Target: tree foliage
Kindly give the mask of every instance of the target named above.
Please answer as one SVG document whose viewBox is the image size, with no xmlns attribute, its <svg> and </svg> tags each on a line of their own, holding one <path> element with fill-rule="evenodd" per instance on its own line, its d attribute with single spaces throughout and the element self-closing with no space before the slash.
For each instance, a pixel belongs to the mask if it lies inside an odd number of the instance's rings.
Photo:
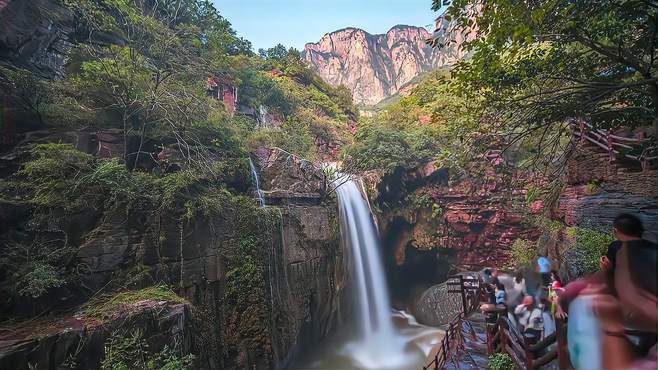
<svg viewBox="0 0 658 370">
<path fill-rule="evenodd" d="M 450 2 L 444 17 L 460 25 L 462 30 L 474 27 L 478 37 L 465 46 L 472 54 L 472 59 L 458 63 L 454 74 L 462 90 L 484 96 L 489 111 L 498 118 L 500 132 L 506 135 L 509 142 L 531 138 L 541 137 L 538 150 L 545 154 L 559 152 L 556 148 L 561 140 L 558 132 L 566 130 L 564 124 L 573 118 L 586 119 L 599 128 L 634 127 L 652 125 L 658 129 L 658 83 L 656 57 L 658 45 L 658 7 L 655 2 L 643 0 L 575 1 L 558 0 L 546 1 L 502 1 L 456 0 Z M 433 0 L 434 9 L 438 10 L 444 2 Z"/>
<path fill-rule="evenodd" d="M 30 71 L 0 67 L 0 84 L 21 114 L 31 123 L 29 128 L 47 129 L 53 137 L 70 139 L 91 130 L 118 140 L 123 152 L 117 157 L 101 158 L 79 151 L 75 145 L 29 143 L 20 147 L 21 156 L 15 173 L 0 183 L 0 196 L 2 200 L 29 210 L 25 220 L 0 236 L 4 245 L 0 288 L 11 303 L 23 299 L 44 297 L 50 293 L 80 288 L 78 277 L 88 271 L 76 256 L 83 238 L 68 223 L 82 216 L 99 228 L 122 217 L 128 222 L 139 215 L 155 222 L 165 215 L 178 218 L 182 224 L 194 218 L 216 216 L 230 207 L 244 208 L 253 201 L 247 153 L 257 144 L 274 145 L 308 158 L 315 158 L 323 146 L 339 145 L 347 141 L 347 126 L 356 116 L 349 91 L 326 84 L 305 63 L 297 50 L 278 46 L 260 56 L 254 54 L 248 41 L 241 39 L 208 0 L 155 1 L 145 0 L 61 0 L 77 20 L 71 40 L 75 40 L 64 74 L 55 82 Z M 239 107 L 234 113 L 222 101 L 208 96 L 208 77 L 237 88 Z M 265 123 L 263 111 L 267 112 L 273 123 Z"/>
<path fill-rule="evenodd" d="M 389 172 L 397 167 L 410 168 L 431 160 L 438 160 L 441 165 L 460 167 L 471 157 L 482 150 L 477 139 L 482 132 L 481 111 L 479 99 L 463 96 L 453 87 L 454 83 L 445 71 L 437 71 L 420 82 L 412 91 L 410 95 L 402 98 L 397 103 L 389 105 L 371 119 L 362 119 L 355 135 L 353 144 L 345 148 L 344 153 L 346 167 L 357 171 L 362 170 L 380 169 Z"/>
<path fill-rule="evenodd" d="M 158 369 L 175 370 L 183 370 L 193 368 L 195 356 L 193 355 L 180 356 L 179 351 L 166 345 L 158 352 L 153 353 L 150 349 L 148 343 L 141 330 L 137 329 L 131 331 L 125 330 L 115 330 L 109 337 L 104 348 L 104 357 L 101 363 L 101 369 L 106 370 L 124 370 L 139 369 L 154 370 Z"/>
</svg>

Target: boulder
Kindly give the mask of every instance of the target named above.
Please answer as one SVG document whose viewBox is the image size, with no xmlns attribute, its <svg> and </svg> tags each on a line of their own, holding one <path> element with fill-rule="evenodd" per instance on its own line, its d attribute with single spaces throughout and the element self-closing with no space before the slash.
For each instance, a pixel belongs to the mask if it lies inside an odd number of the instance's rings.
<svg viewBox="0 0 658 370">
<path fill-rule="evenodd" d="M 266 200 L 266 204 L 278 204 L 287 199 L 294 199 L 300 201 L 308 201 L 316 203 L 323 199 L 327 191 L 327 183 L 323 170 L 307 160 L 298 157 L 279 148 L 272 148 L 262 147 L 255 151 L 254 156 L 256 160 L 255 164 L 259 172 L 261 190 Z"/>
</svg>

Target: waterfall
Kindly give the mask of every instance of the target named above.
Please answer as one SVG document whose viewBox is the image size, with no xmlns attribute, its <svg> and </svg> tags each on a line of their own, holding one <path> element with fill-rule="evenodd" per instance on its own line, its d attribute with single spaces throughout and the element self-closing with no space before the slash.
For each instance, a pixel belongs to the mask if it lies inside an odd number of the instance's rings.
<svg viewBox="0 0 658 370">
<path fill-rule="evenodd" d="M 339 203 L 339 213 L 341 224 L 341 234 L 350 252 L 352 273 L 356 289 L 357 323 L 359 331 L 359 341 L 352 349 L 353 358 L 359 362 L 361 366 L 368 368 L 382 368 L 390 366 L 405 360 L 404 343 L 400 341 L 400 336 L 394 329 L 389 295 L 379 245 L 378 237 L 370 209 L 355 180 L 344 181 L 344 177 L 341 181 L 336 181 L 337 186 L 336 191 Z"/>
<path fill-rule="evenodd" d="M 250 156 L 249 159 L 249 163 L 252 176 L 253 185 L 255 188 L 257 198 L 259 202 L 260 207 L 264 207 L 265 203 L 263 195 L 261 190 L 260 189 L 259 177 L 254 164 Z"/>
<path fill-rule="evenodd" d="M 342 231 L 346 234 L 346 240 L 351 253 L 352 265 L 357 291 L 359 314 L 358 318 L 363 339 L 368 341 L 381 336 L 393 336 L 393 326 L 391 320 L 391 308 L 385 276 L 378 246 L 378 238 L 372 217 L 367 204 L 354 180 L 349 180 L 338 187 L 336 191 L 339 199 L 340 215 Z"/>
<path fill-rule="evenodd" d="M 349 279 L 354 295 L 354 314 L 347 318 L 346 325 L 340 325 L 332 335 L 316 345 L 314 349 L 308 351 L 292 365 L 292 369 L 357 370 L 406 370 L 423 368 L 432 348 L 439 344 L 443 335 L 441 329 L 420 325 L 412 315 L 404 311 L 392 310 L 379 243 L 379 237 L 374 219 L 360 182 L 338 172 L 335 164 L 329 163 L 325 165 L 327 177 L 332 179 L 332 186 L 336 193 L 339 207 L 340 232 L 343 245 L 349 257 L 350 274 Z"/>
</svg>

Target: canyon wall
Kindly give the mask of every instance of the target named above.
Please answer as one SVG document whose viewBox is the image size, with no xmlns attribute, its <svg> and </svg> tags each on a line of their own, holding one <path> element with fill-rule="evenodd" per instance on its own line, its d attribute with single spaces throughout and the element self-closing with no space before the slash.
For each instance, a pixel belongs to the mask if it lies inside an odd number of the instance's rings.
<svg viewBox="0 0 658 370">
<path fill-rule="evenodd" d="M 391 247 L 396 264 L 403 265 L 408 255 L 408 249 L 451 253 L 449 258 L 460 270 L 505 263 L 508 257 L 507 251 L 516 238 L 533 233 L 523 225 L 524 210 L 514 205 L 524 201 L 525 193 L 510 186 L 514 177 L 501 162 L 483 157 L 480 162 L 476 162 L 470 175 L 459 175 L 447 168 L 440 168 L 434 161 L 410 170 L 399 170 L 386 176 L 370 176 L 371 197 L 376 200 L 375 208 L 379 211 L 379 222 L 384 232 L 391 227 L 402 231 L 401 236 Z"/>
<path fill-rule="evenodd" d="M 305 58 L 324 80 L 335 86 L 344 85 L 353 92 L 355 102 L 364 105 L 374 105 L 387 97 L 394 95 L 409 85 L 420 74 L 431 71 L 438 67 L 452 65 L 464 55 L 460 47 L 465 39 L 461 36 L 450 48 L 440 49 L 430 47 L 426 42 L 432 35 L 425 28 L 401 25 L 392 28 L 385 34 L 372 35 L 365 31 L 357 28 L 347 28 L 326 34 L 319 42 L 307 44 L 303 53 Z"/>
<path fill-rule="evenodd" d="M 195 353 L 200 368 L 252 369 L 280 368 L 292 360 L 299 351 L 324 337 L 339 321 L 346 276 L 338 228 L 336 201 L 326 195 L 323 171 L 308 162 L 276 149 L 263 149 L 257 155 L 256 166 L 262 169 L 267 191 L 277 195 L 278 206 L 258 208 L 254 200 L 243 198 L 227 198 L 220 214 L 185 217 L 184 212 L 174 209 L 156 217 L 137 208 L 129 214 L 95 210 L 67 219 L 60 225 L 53 225 L 53 230 L 67 230 L 83 270 L 80 276 L 82 289 L 69 285 L 53 289 L 46 297 L 3 303 L 3 315 L 28 315 L 32 311 L 46 310 L 53 313 L 26 326 L 19 321 L 0 335 L 0 368 L 24 369 L 34 365 L 36 369 L 56 368 L 66 361 L 75 361 L 81 368 L 98 368 L 104 352 L 104 344 L 116 330 L 140 329 L 151 342 L 149 350 L 158 351 L 166 345 L 182 354 Z M 1 233 L 22 229 L 30 210 L 20 203 L 1 201 L 0 206 Z M 0 168 L 16 168 L 14 161 L 24 152 L 18 147 L 13 155 L 3 155 Z M 161 298 L 150 291 L 161 284 L 171 287 L 178 296 Z M 120 297 L 132 291 L 138 292 L 129 300 Z M 108 308 L 107 301 L 122 303 Z M 106 312 L 99 318 L 96 313 L 101 309 Z M 79 140 L 71 143 L 85 147 Z M 73 134 L 62 137 L 77 138 Z"/>
<path fill-rule="evenodd" d="M 443 280 L 450 271 L 472 271 L 487 267 L 514 266 L 512 247 L 516 240 L 523 240 L 530 253 L 546 251 L 563 278 L 574 279 L 583 275 L 583 258 L 597 258 L 597 252 L 582 250 L 589 240 L 577 238 L 579 228 L 610 236 L 614 217 L 621 213 L 630 213 L 640 216 L 645 226 L 645 238 L 656 241 L 658 226 L 658 172 L 651 164 L 642 170 L 639 162 L 610 157 L 608 153 L 592 145 L 577 143 L 560 179 L 562 185 L 555 201 L 549 205 L 546 200 L 548 193 L 533 200 L 529 190 L 548 186 L 548 182 L 514 169 L 500 154 L 494 151 L 471 162 L 469 170 L 459 174 L 430 162 L 412 169 L 398 169 L 390 174 L 372 173 L 366 177 L 384 241 L 385 252 L 394 282 L 399 282 L 396 294 L 401 301 L 408 303 L 428 295 L 424 289 Z M 604 244 L 592 248 L 605 248 Z"/>
</svg>

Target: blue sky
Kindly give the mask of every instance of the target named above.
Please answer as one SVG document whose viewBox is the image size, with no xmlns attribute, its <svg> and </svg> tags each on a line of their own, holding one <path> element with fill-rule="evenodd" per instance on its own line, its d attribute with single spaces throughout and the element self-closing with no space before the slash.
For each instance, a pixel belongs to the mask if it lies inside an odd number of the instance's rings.
<svg viewBox="0 0 658 370">
<path fill-rule="evenodd" d="M 384 33 L 397 24 L 403 24 L 432 27 L 436 15 L 431 9 L 431 0 L 213 0 L 215 5 L 222 15 L 229 20 L 239 35 L 251 41 L 256 52 L 260 48 L 268 48 L 280 43 L 300 49 L 308 42 L 317 42 L 324 34 L 346 27 L 359 27 L 373 34 Z"/>
</svg>

